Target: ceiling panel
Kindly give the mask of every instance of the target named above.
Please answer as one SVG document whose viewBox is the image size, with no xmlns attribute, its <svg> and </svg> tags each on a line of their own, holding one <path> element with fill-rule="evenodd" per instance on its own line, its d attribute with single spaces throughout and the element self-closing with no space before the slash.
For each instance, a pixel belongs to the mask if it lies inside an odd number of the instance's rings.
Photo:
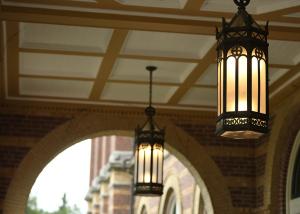
<svg viewBox="0 0 300 214">
<path fill-rule="evenodd" d="M 181 100 L 179 104 L 190 105 L 210 106 L 217 106 L 217 89 L 192 87 Z"/>
<path fill-rule="evenodd" d="M 20 23 L 20 47 L 25 48 L 36 48 L 41 49 L 62 50 L 73 51 L 94 52 L 98 52 L 102 53 L 106 51 L 109 42 L 112 34 L 112 30 L 110 29 L 87 27 L 72 26 L 60 25 L 47 24 L 27 23 Z"/>
<path fill-rule="evenodd" d="M 201 8 L 201 10 L 214 11 L 231 12 L 235 13 L 237 11 L 237 7 L 234 3 L 233 1 L 215 0 L 205 0 Z M 254 12 L 256 7 L 255 6 L 254 1 L 256 0 L 252 0 L 250 4 L 250 5 L 247 6 L 247 11 L 252 12 Z"/>
<path fill-rule="evenodd" d="M 279 9 L 291 7 L 289 6 L 293 5 L 300 5 L 299 1 L 297 0 L 251 0 L 249 4 L 246 8 L 249 13 L 254 14 L 258 14 L 267 12 L 271 12 Z M 234 13 L 237 12 L 237 7 L 234 3 L 233 1 L 215 0 L 205 0 L 203 6 L 202 4 L 201 10 L 213 11 L 232 12 Z"/>
<path fill-rule="evenodd" d="M 86 2 L 92 2 L 96 3 L 98 1 L 96 0 L 70 0 L 68 1 L 73 1 Z"/>
<path fill-rule="evenodd" d="M 153 7 L 170 8 L 175 8 L 182 9 L 185 5 L 187 1 L 188 0 L 142 0 L 144 1 L 138 0 L 114 0 L 122 4 L 129 5 L 141 6 L 148 7 Z"/>
<path fill-rule="evenodd" d="M 143 102 L 147 103 L 149 98 L 149 86 L 145 84 L 145 85 L 132 84 L 114 83 L 106 83 L 104 90 L 102 94 L 101 99 L 106 100 L 124 101 L 137 102 Z M 177 88 L 178 87 L 160 86 L 155 85 L 153 88 L 153 102 L 158 103 L 166 103 L 173 94 Z"/>
<path fill-rule="evenodd" d="M 91 78 L 95 78 L 98 72 L 102 59 L 103 58 L 97 57 L 92 57 L 68 55 L 48 54 L 26 53 L 20 53 L 19 57 L 20 65 L 20 74 L 36 75 L 51 76 L 78 77 Z"/>
<path fill-rule="evenodd" d="M 83 81 L 65 80 L 34 78 L 20 78 L 20 94 L 22 95 L 43 96 L 71 98 L 88 98 L 93 85 L 93 81 Z"/>
<path fill-rule="evenodd" d="M 201 35 L 178 33 L 182 32 L 203 32 L 201 26 L 207 28 L 211 21 L 221 20 L 220 14 L 211 12 L 203 12 L 201 17 L 195 16 L 197 8 L 192 9 L 188 6 L 186 10 L 162 9 L 163 8 L 183 8 L 188 0 L 112 0 L 99 9 L 100 0 L 68 0 L 63 2 L 55 1 L 51 3 L 34 3 L 13 1 L 16 7 L 27 6 L 48 9 L 66 9 L 66 4 L 70 12 L 68 20 L 61 20 L 49 17 L 49 23 L 58 23 L 54 24 L 32 23 L 44 21 L 34 17 L 25 15 L 17 19 L 25 21 L 19 25 L 19 32 L 16 29 L 17 23 L 8 22 L 4 25 L 7 38 L 7 62 L 14 64 L 19 60 L 19 70 L 12 66 L 8 66 L 5 89 L 16 87 L 19 80 L 20 95 L 33 95 L 46 98 L 50 96 L 66 98 L 89 98 L 94 83 L 104 85 L 95 85 L 95 89 L 100 96 L 98 101 L 105 100 L 110 100 L 125 104 L 127 101 L 148 103 L 148 90 L 149 72 L 144 69 L 148 65 L 154 65 L 159 68 L 154 74 L 154 82 L 161 83 L 154 86 L 154 101 L 158 103 L 167 103 L 178 87 L 182 87 L 176 95 L 181 105 L 175 103 L 169 104 L 173 107 L 180 108 L 200 106 L 216 106 L 217 91 L 214 87 L 217 83 L 217 73 L 215 64 L 211 64 L 205 71 L 196 70 L 191 77 L 196 76 L 200 79 L 187 80 L 192 84 L 182 84 L 213 45 L 216 41 L 214 35 Z M 270 40 L 269 59 L 270 64 L 277 64 L 276 68 L 270 67 L 269 83 L 273 84 L 289 71 L 285 69 L 278 69 L 287 65 L 295 65 L 300 62 L 300 41 L 283 41 L 296 39 L 296 18 L 300 16 L 294 5 L 300 4 L 300 0 L 251 0 L 248 10 L 251 13 L 280 9 L 286 12 L 285 17 L 277 17 L 269 14 L 271 23 L 278 25 L 273 36 L 282 40 Z M 237 7 L 232 1 L 216 0 L 204 0 L 202 10 L 237 12 Z M 114 29 L 128 29 L 129 32 L 120 51 L 112 45 L 112 54 L 105 54 Z M 76 22 L 80 18 L 93 21 L 88 23 Z M 105 26 L 108 28 L 94 27 L 80 27 L 81 24 L 88 26 Z M 198 21 L 204 24 L 200 26 L 199 31 L 195 28 Z M 139 7 L 123 6 L 117 3 L 140 6 Z M 103 73 L 97 76 L 102 64 Z M 12 38 L 19 33 L 19 41 Z M 181 91 L 188 91 L 185 96 L 181 96 Z M 190 6 L 200 2 L 192 0 Z M 75 17 L 76 13 L 71 11 L 77 10 L 79 17 Z M 17 54 L 17 44 L 21 48 Z M 21 12 L 11 11 L 13 15 Z M 57 16 L 64 11 L 57 12 Z M 41 50 L 27 50 L 29 49 L 43 49 Z M 58 25 L 67 23 L 71 25 Z M 87 100 L 94 102 L 93 98 Z M 265 20 L 265 15 L 260 21 Z M 151 17 L 156 17 L 153 22 Z M 105 19 L 97 19 L 98 16 Z M 161 26 L 167 26 L 164 30 Z M 25 22 L 30 19 L 31 23 Z M 194 29 L 189 30 L 190 26 Z"/>
<path fill-rule="evenodd" d="M 291 17 L 300 18 L 300 12 L 296 13 L 294 13 L 286 15 L 287 17 Z"/>
<path fill-rule="evenodd" d="M 188 34 L 172 33 L 160 32 L 138 31 L 130 31 L 127 37 L 125 44 L 123 48 L 122 53 L 143 55 L 154 56 L 166 56 L 173 57 L 190 58 L 194 58 L 198 59 L 202 58 L 213 45 L 215 42 L 215 37 L 213 36 L 196 35 Z"/>
<path fill-rule="evenodd" d="M 195 68 L 196 64 L 194 63 L 185 63 L 177 62 L 159 61 L 141 60 L 129 59 L 118 59 L 115 65 L 111 74 L 110 79 L 119 80 L 130 80 L 149 81 L 149 72 L 145 68 L 146 66 L 151 65 L 157 66 L 159 68 L 153 74 L 154 81 L 163 82 L 181 83 L 194 68 Z"/>
<path fill-rule="evenodd" d="M 293 65 L 297 64 L 300 60 L 300 42 L 283 41 L 275 40 L 270 40 L 269 43 L 269 63 L 280 64 L 284 64 Z"/>
<path fill-rule="evenodd" d="M 205 85 L 216 86 L 217 84 L 217 65 L 215 64 L 213 64 L 209 66 L 206 70 L 200 77 L 196 83 L 197 84 L 201 85 Z"/>
<path fill-rule="evenodd" d="M 269 68 L 269 85 L 273 84 L 273 83 L 289 71 L 288 69 L 283 69 L 273 68 Z"/>
</svg>

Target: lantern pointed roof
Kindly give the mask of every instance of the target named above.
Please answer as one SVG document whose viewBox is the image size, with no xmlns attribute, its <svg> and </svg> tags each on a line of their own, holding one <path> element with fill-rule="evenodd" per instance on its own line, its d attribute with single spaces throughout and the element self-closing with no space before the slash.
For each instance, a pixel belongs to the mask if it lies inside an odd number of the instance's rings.
<svg viewBox="0 0 300 214">
<path fill-rule="evenodd" d="M 227 25 L 227 27 L 239 27 L 254 28 L 262 30 L 266 30 L 264 28 L 259 25 L 245 9 L 246 8 L 240 8 L 240 6 L 238 11 L 232 19 Z"/>
</svg>

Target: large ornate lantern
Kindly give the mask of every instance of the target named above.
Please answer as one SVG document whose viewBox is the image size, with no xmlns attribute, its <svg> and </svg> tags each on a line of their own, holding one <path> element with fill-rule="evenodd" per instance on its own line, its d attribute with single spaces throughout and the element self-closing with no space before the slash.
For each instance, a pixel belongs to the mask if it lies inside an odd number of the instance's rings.
<svg viewBox="0 0 300 214">
<path fill-rule="evenodd" d="M 146 68 L 150 73 L 150 85 L 149 106 L 144 110 L 148 118 L 146 122 L 142 127 L 138 126 L 135 131 L 135 162 L 134 185 L 134 195 L 153 196 L 159 196 L 163 194 L 163 164 L 164 142 L 164 130 L 159 128 L 155 122 L 153 118 L 155 114 L 155 109 L 152 105 L 152 74 L 156 67 L 152 66 L 147 66 Z"/>
<path fill-rule="evenodd" d="M 254 138 L 258 138 L 264 133 L 268 131 L 269 108 L 268 95 L 268 44 L 267 40 L 268 32 L 268 24 L 263 28 L 257 24 L 247 12 L 245 8 L 249 3 L 250 0 L 234 0 L 235 4 L 238 5 L 238 11 L 228 24 L 223 17 L 221 30 L 217 30 L 216 37 L 218 41 L 217 48 L 218 86 L 218 113 L 216 133 L 221 136 L 240 139 Z"/>
</svg>

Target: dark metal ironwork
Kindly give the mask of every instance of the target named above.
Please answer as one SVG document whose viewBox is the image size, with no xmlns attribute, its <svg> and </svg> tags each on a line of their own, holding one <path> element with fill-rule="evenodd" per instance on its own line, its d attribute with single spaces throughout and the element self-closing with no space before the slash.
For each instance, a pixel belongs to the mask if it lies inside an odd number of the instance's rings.
<svg viewBox="0 0 300 214">
<path fill-rule="evenodd" d="M 135 130 L 135 163 L 134 186 L 134 195 L 153 196 L 159 196 L 163 194 L 163 162 L 164 140 L 165 133 L 164 129 L 160 129 L 154 120 L 155 113 L 156 113 L 155 109 L 152 105 L 152 77 L 153 73 L 157 68 L 153 66 L 147 66 L 146 69 L 150 72 L 149 95 L 149 106 L 145 109 L 145 113 L 147 117 L 147 121 L 142 127 L 138 126 Z"/>
<path fill-rule="evenodd" d="M 249 4 L 250 0 L 233 0 L 238 7 L 238 11 L 229 23 L 223 17 L 222 21 L 222 25 L 221 29 L 216 28 L 217 48 L 218 78 L 218 112 L 216 132 L 219 136 L 234 138 L 257 138 L 268 131 L 269 109 L 268 92 L 268 43 L 267 39 L 268 33 L 268 22 L 264 28 L 257 24 L 250 14 L 247 13 L 245 7 Z"/>
</svg>

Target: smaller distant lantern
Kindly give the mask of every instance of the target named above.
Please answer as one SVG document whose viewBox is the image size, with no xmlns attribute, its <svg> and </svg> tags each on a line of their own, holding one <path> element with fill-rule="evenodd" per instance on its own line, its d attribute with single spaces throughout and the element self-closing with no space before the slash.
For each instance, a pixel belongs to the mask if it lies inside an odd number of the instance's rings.
<svg viewBox="0 0 300 214">
<path fill-rule="evenodd" d="M 228 24 L 223 17 L 221 30 L 217 30 L 216 37 L 218 41 L 217 48 L 218 88 L 218 114 L 216 131 L 217 135 L 231 138 L 244 139 L 258 138 L 268 131 L 269 110 L 268 93 L 268 44 L 267 40 L 268 32 L 268 24 L 264 27 L 259 26 L 247 12 L 245 8 L 249 3 L 250 0 L 233 0 L 238 7 L 238 11 Z"/>
<path fill-rule="evenodd" d="M 138 126 L 135 131 L 135 162 L 134 185 L 134 195 L 151 196 L 159 196 L 163 194 L 163 175 L 164 141 L 164 137 L 165 133 L 163 129 L 160 129 L 154 121 L 155 109 L 152 105 L 152 72 L 158 68 L 152 66 L 147 66 L 146 68 L 150 73 L 150 85 L 149 106 L 145 109 L 145 113 L 148 118 L 146 122 L 142 127 Z"/>
</svg>

